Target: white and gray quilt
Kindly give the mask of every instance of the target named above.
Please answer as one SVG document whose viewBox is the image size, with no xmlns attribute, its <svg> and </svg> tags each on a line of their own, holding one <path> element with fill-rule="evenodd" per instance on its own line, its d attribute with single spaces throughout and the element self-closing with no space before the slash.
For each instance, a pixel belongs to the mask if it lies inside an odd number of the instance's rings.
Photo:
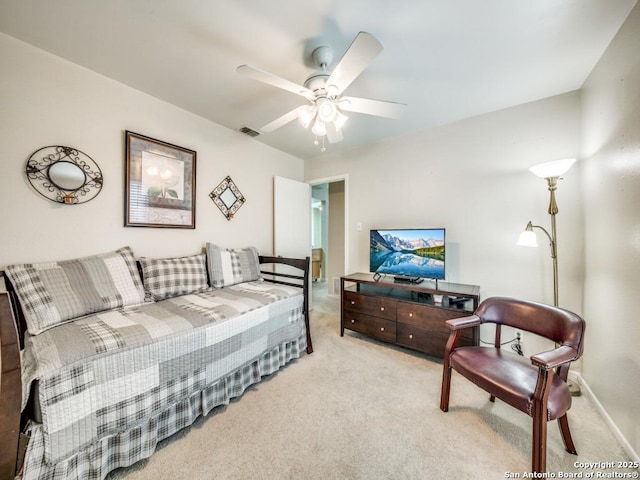
<svg viewBox="0 0 640 480">
<path fill-rule="evenodd" d="M 24 478 L 82 478 L 89 471 L 89 478 L 103 478 L 112 469 L 132 463 L 151 454 L 157 442 L 243 392 L 246 387 L 300 355 L 306 347 L 302 289 L 257 281 L 95 314 L 58 326 L 36 336 L 27 335 L 23 359 L 23 401 L 25 405 L 31 383 L 37 380 L 42 423 L 34 426 L 25 464 Z"/>
</svg>

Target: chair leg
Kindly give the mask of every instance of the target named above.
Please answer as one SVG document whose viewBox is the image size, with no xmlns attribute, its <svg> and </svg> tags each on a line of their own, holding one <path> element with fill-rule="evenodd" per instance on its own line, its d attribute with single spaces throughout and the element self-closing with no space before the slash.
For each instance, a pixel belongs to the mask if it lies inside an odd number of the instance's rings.
<svg viewBox="0 0 640 480">
<path fill-rule="evenodd" d="M 441 392 L 441 396 L 440 409 L 444 412 L 448 411 L 450 391 L 451 377 L 451 367 L 449 366 L 447 361 L 443 367 L 443 374 Z"/>
<path fill-rule="evenodd" d="M 496 397 L 494 395 L 490 395 L 489 401 L 493 403 L 495 402 Z"/>
<path fill-rule="evenodd" d="M 544 473 L 546 470 L 546 460 L 547 424 L 546 415 L 534 415 L 533 420 L 532 458 L 532 472 L 537 473 Z"/>
<path fill-rule="evenodd" d="M 558 424 L 565 446 L 566 451 L 577 456 L 577 452 L 570 432 L 567 414 L 563 416 L 558 418 Z"/>
</svg>

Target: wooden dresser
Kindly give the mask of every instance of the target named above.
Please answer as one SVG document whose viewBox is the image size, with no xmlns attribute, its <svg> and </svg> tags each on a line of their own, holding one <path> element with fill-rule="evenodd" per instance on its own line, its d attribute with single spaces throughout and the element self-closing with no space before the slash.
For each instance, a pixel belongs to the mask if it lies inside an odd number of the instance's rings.
<svg viewBox="0 0 640 480">
<path fill-rule="evenodd" d="M 442 357 L 449 334 L 449 330 L 445 323 L 446 320 L 471 315 L 479 303 L 479 286 L 448 283 L 426 280 L 418 284 L 397 282 L 391 277 L 384 277 L 376 281 L 372 274 L 358 273 L 341 277 L 340 293 L 341 299 L 341 337 L 347 329 L 387 342 L 420 351 L 429 355 Z M 462 334 L 458 345 L 477 345 L 479 341 L 479 330 L 475 328 Z"/>
</svg>

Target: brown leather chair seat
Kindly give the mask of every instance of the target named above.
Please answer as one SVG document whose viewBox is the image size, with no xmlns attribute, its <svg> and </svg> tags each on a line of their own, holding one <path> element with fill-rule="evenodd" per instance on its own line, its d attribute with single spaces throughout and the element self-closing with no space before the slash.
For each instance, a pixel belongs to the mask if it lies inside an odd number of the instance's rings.
<svg viewBox="0 0 640 480">
<path fill-rule="evenodd" d="M 482 389 L 528 415 L 533 417 L 533 398 L 538 375 L 538 368 L 532 367 L 530 360 L 511 352 L 500 349 L 480 347 L 469 347 L 454 351 L 450 358 L 452 368 Z M 547 405 L 547 420 L 554 420 L 564 415 L 569 409 L 571 405 L 571 393 L 566 382 L 554 374 Z"/>
</svg>

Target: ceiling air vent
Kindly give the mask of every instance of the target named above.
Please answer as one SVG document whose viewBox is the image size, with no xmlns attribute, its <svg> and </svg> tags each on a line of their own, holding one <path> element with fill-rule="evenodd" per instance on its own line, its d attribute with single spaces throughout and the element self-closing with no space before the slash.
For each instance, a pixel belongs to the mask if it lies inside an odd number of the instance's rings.
<svg viewBox="0 0 640 480">
<path fill-rule="evenodd" d="M 245 134 L 251 137 L 256 137 L 260 135 L 260 132 L 257 131 L 245 126 L 246 127 L 241 127 L 239 130 L 240 132 Z"/>
</svg>

